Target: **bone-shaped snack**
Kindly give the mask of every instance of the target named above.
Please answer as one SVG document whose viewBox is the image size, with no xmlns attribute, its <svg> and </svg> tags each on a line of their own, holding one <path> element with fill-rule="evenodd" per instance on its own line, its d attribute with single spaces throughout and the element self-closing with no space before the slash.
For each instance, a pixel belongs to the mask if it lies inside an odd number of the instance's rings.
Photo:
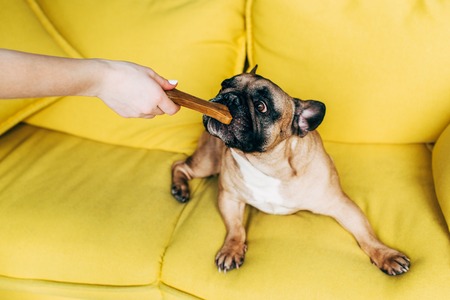
<svg viewBox="0 0 450 300">
<path fill-rule="evenodd" d="M 181 106 L 194 110 L 211 117 L 225 124 L 230 124 L 232 117 L 227 106 L 217 103 L 206 101 L 176 89 L 166 91 L 166 93 L 171 100 L 175 103 Z"/>
</svg>

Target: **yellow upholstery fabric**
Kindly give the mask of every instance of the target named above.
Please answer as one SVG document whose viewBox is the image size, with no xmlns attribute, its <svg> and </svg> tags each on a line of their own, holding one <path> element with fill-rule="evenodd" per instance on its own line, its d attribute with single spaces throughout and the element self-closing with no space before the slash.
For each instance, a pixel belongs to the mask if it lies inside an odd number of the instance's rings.
<svg viewBox="0 0 450 300">
<path fill-rule="evenodd" d="M 442 211 L 446 218 L 448 227 L 450 228 L 450 124 L 444 132 L 443 132 L 435 146 L 433 156 L 433 172 L 436 188 L 436 192 Z"/>
<path fill-rule="evenodd" d="M 37 131 L 25 126 L 14 132 L 14 137 L 9 132 L 0 141 L 1 178 L 0 227 L 2 239 L 9 241 L 0 245 L 0 272 L 3 276 L 91 284 L 120 285 L 143 285 L 157 282 L 160 268 L 160 259 L 163 255 L 173 227 L 184 207 L 170 198 L 170 168 L 166 167 L 175 159 L 180 159 L 180 154 L 124 148 L 111 146 L 43 130 Z M 30 187 L 26 182 L 34 182 Z M 72 264 L 76 259 L 76 267 Z"/>
<path fill-rule="evenodd" d="M 49 98 L 35 99 L 21 99 L 1 100 L 0 107 L 0 135 L 4 133 L 15 125 L 29 116 L 45 107 L 50 104 L 56 101 L 59 98 L 53 97 Z"/>
<path fill-rule="evenodd" d="M 392 1 L 388 0 L 368 1 L 290 1 L 252 0 L 247 5 L 249 57 L 250 65 L 259 64 L 258 72 L 278 83 L 292 95 L 300 98 L 323 100 L 327 106 L 327 116 L 320 129 L 326 140 L 356 143 L 414 143 L 435 141 L 450 120 L 450 3 L 446 1 Z"/>
<path fill-rule="evenodd" d="M 135 1 L 132 6 L 128 1 L 116 0 L 90 1 L 55 1 L 38 0 L 42 13 L 40 17 L 51 23 L 68 42 L 75 49 L 85 57 L 100 57 L 112 59 L 128 60 L 151 67 L 164 77 L 179 80 L 179 89 L 206 99 L 212 98 L 218 91 L 222 80 L 242 71 L 245 59 L 244 1 L 230 1 L 226 0 L 214 1 L 201 0 L 157 1 Z M 153 120 L 125 119 L 115 114 L 98 99 L 87 99 L 79 97 L 68 97 L 27 120 L 27 123 L 53 129 L 96 140 L 110 143 L 144 148 L 183 152 L 192 152 L 202 128 L 200 113 L 184 109 L 174 117 L 164 116 Z"/>
<path fill-rule="evenodd" d="M 0 243 L 0 299 L 10 299 L 16 296 L 20 299 L 60 299 L 55 296 L 72 297 L 78 299 L 160 299 L 162 294 L 174 295 L 181 294 L 169 286 L 159 291 L 161 269 L 166 249 L 182 212 L 188 206 L 177 203 L 170 194 L 170 164 L 175 160 L 181 159 L 183 155 L 155 150 L 136 149 L 109 145 L 26 125 L 22 125 L 6 133 L 0 140 L 0 189 L 1 193 L 0 210 L 0 234 L 6 243 Z M 209 182 L 196 181 L 191 185 L 194 195 L 197 190 L 201 190 L 200 196 L 208 201 L 215 197 L 215 190 Z M 15 167 L 19 161 L 21 167 Z"/>
<path fill-rule="evenodd" d="M 359 299 L 361 295 L 368 299 L 383 299 L 395 294 L 400 299 L 443 299 L 450 291 L 448 284 L 449 269 L 441 267 L 450 264 L 448 233 L 435 196 L 431 172 L 431 154 L 425 145 L 350 145 L 327 142 L 326 147 L 334 159 L 341 176 L 343 187 L 365 212 L 381 239 L 388 244 L 405 252 L 412 258 L 413 266 L 408 274 L 397 278 L 388 277 L 372 266 L 351 236 L 332 219 L 303 212 L 288 216 L 267 215 L 252 208 L 247 208 L 248 253 L 243 269 L 225 274 L 218 273 L 214 265 L 214 256 L 223 241 L 225 230 L 217 208 L 217 179 L 194 180 L 191 202 L 183 206 L 170 197 L 170 162 L 182 157 L 178 154 L 154 150 L 134 149 L 103 144 L 28 126 L 20 126 L 0 139 L 0 170 L 2 198 L 0 209 L 0 235 L 9 242 L 0 244 L 0 274 L 13 278 L 34 279 L 35 290 L 56 295 L 90 295 L 114 295 L 114 291 L 64 289 L 44 282 L 55 281 L 76 284 L 115 285 L 123 299 L 133 299 L 131 295 L 159 299 L 160 295 L 153 289 L 159 287 L 164 298 L 190 298 L 190 294 L 203 299 L 263 298 L 286 299 L 310 298 Z M 0 296 L 2 285 L 12 288 L 0 277 Z M 434 289 L 424 288 L 432 280 Z M 34 182 L 25 189 L 26 182 Z"/>
</svg>

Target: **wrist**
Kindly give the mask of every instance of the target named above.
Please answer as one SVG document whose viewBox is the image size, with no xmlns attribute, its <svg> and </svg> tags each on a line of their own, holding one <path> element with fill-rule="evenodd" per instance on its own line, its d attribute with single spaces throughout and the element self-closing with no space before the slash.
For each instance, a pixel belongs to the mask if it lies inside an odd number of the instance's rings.
<svg viewBox="0 0 450 300">
<path fill-rule="evenodd" d="M 84 77 L 86 80 L 83 85 L 83 87 L 80 91 L 79 95 L 83 96 L 100 97 L 106 80 L 111 67 L 107 60 L 94 58 L 92 59 L 85 59 L 84 62 L 85 64 Z"/>
</svg>

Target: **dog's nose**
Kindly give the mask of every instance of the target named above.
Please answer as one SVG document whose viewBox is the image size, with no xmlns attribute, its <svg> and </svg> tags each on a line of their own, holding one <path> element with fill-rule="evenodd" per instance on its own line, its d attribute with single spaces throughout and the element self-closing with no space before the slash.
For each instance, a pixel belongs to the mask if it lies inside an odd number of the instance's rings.
<svg viewBox="0 0 450 300">
<path fill-rule="evenodd" d="M 221 102 L 223 99 L 223 94 L 220 94 L 219 92 L 219 94 L 210 100 L 210 102 L 214 102 L 221 103 Z"/>
<path fill-rule="evenodd" d="M 240 96 L 234 93 L 230 92 L 223 95 L 226 102 L 225 104 L 234 105 L 241 105 L 243 102 Z"/>
</svg>

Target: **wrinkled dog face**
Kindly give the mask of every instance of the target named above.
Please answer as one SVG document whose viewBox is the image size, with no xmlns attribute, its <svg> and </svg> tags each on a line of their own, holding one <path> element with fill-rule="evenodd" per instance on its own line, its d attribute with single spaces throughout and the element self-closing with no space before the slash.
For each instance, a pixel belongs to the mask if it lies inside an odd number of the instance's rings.
<svg viewBox="0 0 450 300">
<path fill-rule="evenodd" d="M 251 74 L 242 74 L 223 81 L 221 92 L 211 101 L 227 105 L 233 118 L 229 125 L 223 124 L 214 119 L 204 116 L 204 122 L 205 128 L 209 133 L 222 139 L 227 146 L 240 149 L 245 152 L 260 152 L 264 150 L 268 143 L 275 123 L 280 120 L 282 113 L 282 108 L 277 106 L 274 100 L 274 96 L 266 83 L 267 80 L 257 75 Z"/>
<path fill-rule="evenodd" d="M 222 82 L 222 88 L 217 96 L 210 101 L 223 104 L 228 107 L 233 118 L 229 125 L 225 125 L 214 119 L 207 116 L 203 116 L 203 122 L 206 129 L 210 134 L 221 139 L 227 147 L 236 148 L 246 152 L 264 152 L 272 145 L 294 134 L 304 137 L 307 132 L 315 129 L 321 122 L 325 113 L 325 106 L 320 102 L 312 100 L 304 101 L 290 97 L 276 85 L 269 80 L 252 72 L 235 76 Z"/>
</svg>

